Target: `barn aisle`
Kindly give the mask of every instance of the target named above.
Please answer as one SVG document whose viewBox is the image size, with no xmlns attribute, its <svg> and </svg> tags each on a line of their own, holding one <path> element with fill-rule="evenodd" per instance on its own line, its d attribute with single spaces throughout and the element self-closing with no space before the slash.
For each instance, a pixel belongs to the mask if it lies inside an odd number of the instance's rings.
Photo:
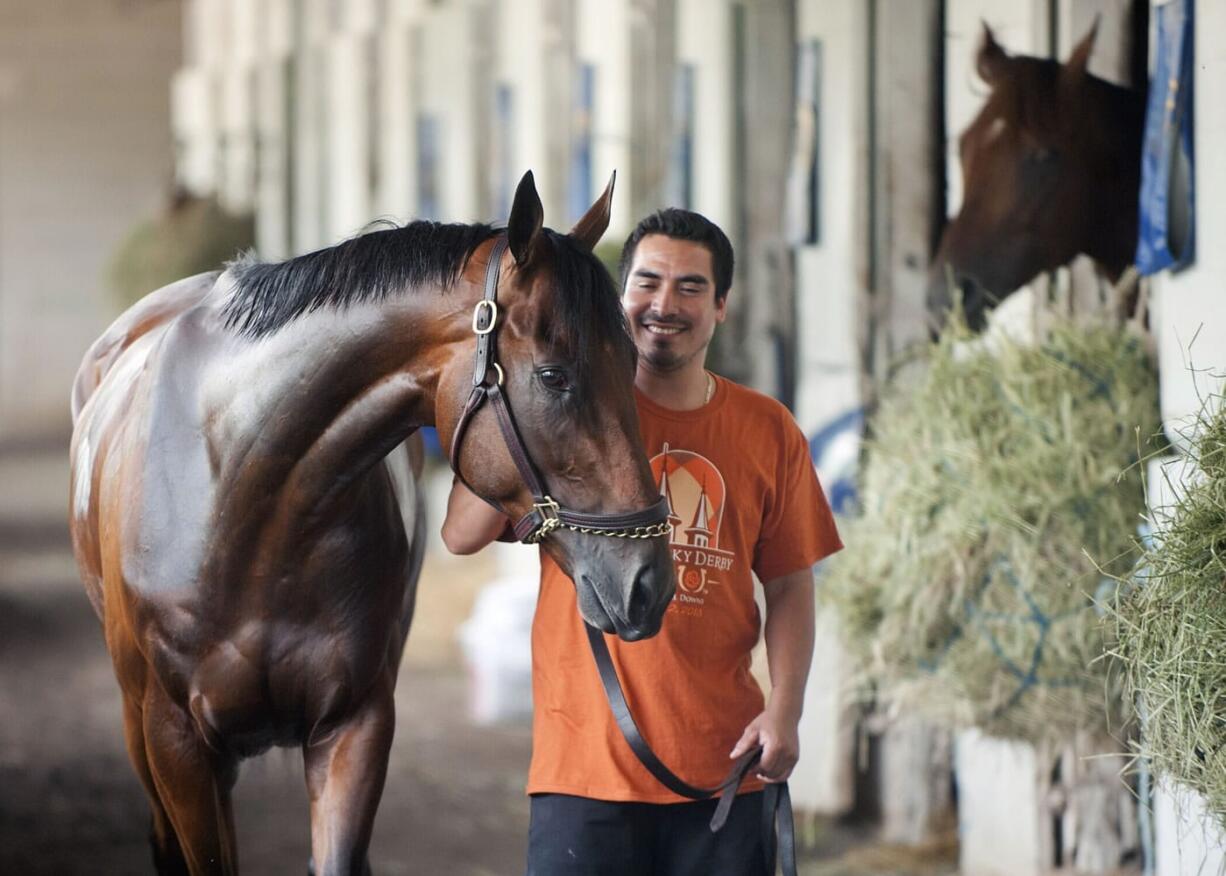
<svg viewBox="0 0 1226 876">
<path fill-rule="evenodd" d="M 146 842 L 147 806 L 123 750 L 119 696 L 98 625 L 76 575 L 66 528 L 67 462 L 63 447 L 22 447 L 0 454 L 0 874 L 147 874 L 153 871 Z M 522 791 L 529 751 L 527 725 L 476 727 L 466 719 L 466 686 L 453 635 L 456 622 L 467 614 L 474 593 L 488 574 L 483 562 L 431 558 L 423 575 L 419 613 L 397 691 L 398 728 L 387 785 L 375 830 L 371 863 L 378 874 L 453 874 L 467 876 L 514 873 L 522 868 L 527 809 Z M 278 749 L 244 765 L 235 796 L 243 874 L 306 873 L 308 850 L 306 797 L 297 752 Z"/>
</svg>

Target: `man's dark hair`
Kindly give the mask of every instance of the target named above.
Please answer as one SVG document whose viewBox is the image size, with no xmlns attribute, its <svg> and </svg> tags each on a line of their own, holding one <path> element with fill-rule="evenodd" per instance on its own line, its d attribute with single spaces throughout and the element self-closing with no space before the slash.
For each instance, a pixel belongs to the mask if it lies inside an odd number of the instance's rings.
<svg viewBox="0 0 1226 876">
<path fill-rule="evenodd" d="M 690 241 L 706 247 L 711 255 L 715 287 L 715 301 L 722 301 L 727 295 L 732 284 L 734 263 L 733 250 L 729 239 L 721 229 L 707 218 L 695 212 L 679 208 L 667 208 L 651 214 L 640 221 L 625 242 L 619 262 L 619 273 L 623 290 L 639 242 L 648 235 L 657 234 L 679 240 Z"/>
</svg>

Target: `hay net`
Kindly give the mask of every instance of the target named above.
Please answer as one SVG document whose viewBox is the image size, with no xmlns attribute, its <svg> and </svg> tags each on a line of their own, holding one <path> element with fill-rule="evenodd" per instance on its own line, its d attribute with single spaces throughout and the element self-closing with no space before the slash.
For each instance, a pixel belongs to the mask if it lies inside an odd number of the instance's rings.
<svg viewBox="0 0 1226 876">
<path fill-rule="evenodd" d="M 1157 774 L 1178 780 L 1204 796 L 1209 809 L 1226 829 L 1226 412 L 1221 394 L 1208 398 L 1200 414 L 1182 431 L 1189 450 L 1184 458 L 1161 468 L 1173 501 L 1151 513 L 1149 536 L 1144 540 L 1144 557 L 1124 582 L 1129 588 L 1118 606 L 1115 657 L 1123 662 L 1129 695 L 1134 696 L 1143 721 L 1141 749 Z"/>
<path fill-rule="evenodd" d="M 994 735 L 1036 742 L 1061 740 L 1074 730 L 1105 731 L 1124 720 L 1119 676 L 1103 658 L 1105 630 L 1100 604 L 1115 599 L 1115 576 L 1128 571 L 1135 559 L 1131 538 L 1144 505 L 1138 455 L 1158 425 L 1156 372 L 1138 339 L 1120 330 L 1057 322 L 1041 345 L 1027 346 L 1003 338 L 990 352 L 955 322 L 927 352 L 911 380 L 889 388 L 871 424 L 863 474 L 861 516 L 844 529 L 847 550 L 833 560 L 821 586 L 824 600 L 836 608 L 860 671 L 858 690 L 893 708 L 909 710 L 948 726 L 977 726 Z"/>
</svg>

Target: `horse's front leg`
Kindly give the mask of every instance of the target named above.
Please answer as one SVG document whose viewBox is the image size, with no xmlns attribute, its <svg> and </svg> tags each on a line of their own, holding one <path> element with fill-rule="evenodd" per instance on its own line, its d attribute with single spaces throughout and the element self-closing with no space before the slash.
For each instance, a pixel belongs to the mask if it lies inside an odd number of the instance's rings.
<svg viewBox="0 0 1226 876">
<path fill-rule="evenodd" d="M 394 678 L 386 677 L 376 683 L 366 704 L 344 724 L 322 741 L 304 746 L 304 760 L 310 801 L 313 872 L 319 876 L 358 876 L 369 872 L 367 855 L 374 819 L 385 781 L 395 722 L 393 695 Z"/>
<path fill-rule="evenodd" d="M 174 828 L 183 857 L 192 876 L 215 874 L 230 876 L 237 873 L 237 853 L 231 793 L 237 774 L 237 761 L 210 749 L 200 736 L 189 712 L 170 700 L 158 683 L 150 681 L 141 709 L 145 749 L 150 773 L 158 795 Z M 173 867 L 175 861 L 159 861 L 159 865 Z M 173 847 L 166 847 L 173 857 Z"/>
</svg>

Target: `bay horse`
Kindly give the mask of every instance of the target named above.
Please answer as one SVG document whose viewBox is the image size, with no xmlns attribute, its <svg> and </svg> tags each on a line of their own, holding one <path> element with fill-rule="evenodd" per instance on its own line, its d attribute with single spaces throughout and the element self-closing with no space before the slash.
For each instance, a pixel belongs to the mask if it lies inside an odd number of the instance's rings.
<svg viewBox="0 0 1226 876">
<path fill-rule="evenodd" d="M 949 279 L 963 289 L 963 306 L 969 325 L 980 326 L 990 306 L 1042 273 L 1066 264 L 1079 254 L 1090 256 L 1113 283 L 1133 261 L 1136 247 L 1142 135 L 1145 109 L 1145 93 L 1112 84 L 1087 72 L 1097 30 L 1097 22 L 1062 64 L 1051 59 L 1008 55 L 985 23 L 975 69 L 991 90 L 980 112 L 958 139 L 964 194 L 960 212 L 945 228 L 929 273 L 928 312 L 941 324 L 951 303 Z"/>
<path fill-rule="evenodd" d="M 412 614 L 423 545 L 420 443 L 397 450 L 420 426 L 435 425 L 444 443 L 454 437 L 456 475 L 513 518 L 545 521 L 527 531 L 573 576 L 587 622 L 629 640 L 657 633 L 675 584 L 666 538 L 593 536 L 618 534 L 660 500 L 640 441 L 632 390 L 635 354 L 616 291 L 592 250 L 608 224 L 612 185 L 566 236 L 543 227 L 541 204 L 530 172 L 518 186 L 507 228 L 422 222 L 374 232 L 274 265 L 248 259 L 155 291 L 119 318 L 86 354 L 74 386 L 69 525 L 84 586 L 102 626 L 122 694 L 126 748 L 152 808 L 152 847 L 158 873 L 235 873 L 238 869 L 231 793 L 240 761 L 273 746 L 301 747 L 310 802 L 312 865 L 319 874 L 368 873 L 367 851 L 394 730 L 393 689 Z M 552 496 L 524 482 L 529 475 L 550 485 Z"/>
</svg>

